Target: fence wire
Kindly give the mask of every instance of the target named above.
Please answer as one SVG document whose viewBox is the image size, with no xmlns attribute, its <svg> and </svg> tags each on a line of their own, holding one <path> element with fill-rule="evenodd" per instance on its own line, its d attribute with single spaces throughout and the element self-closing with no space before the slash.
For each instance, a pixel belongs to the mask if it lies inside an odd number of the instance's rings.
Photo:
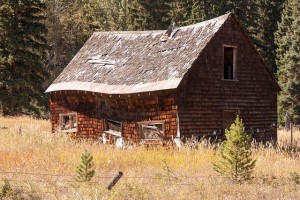
<svg viewBox="0 0 300 200">
<path fill-rule="evenodd" d="M 151 176 L 125 176 L 127 175 L 122 176 L 122 180 L 132 180 L 137 181 L 141 184 L 152 184 L 154 183 L 148 180 L 163 180 L 161 179 L 168 180 L 169 178 L 169 181 L 176 185 L 189 185 L 201 183 L 205 183 L 205 180 L 209 180 L 213 179 L 217 181 L 218 180 L 223 180 L 228 178 L 223 176 L 217 175 L 207 175 L 185 176 L 171 176 L 159 174 L 156 174 Z M 24 182 L 28 181 L 43 182 L 52 182 L 50 181 L 59 182 L 63 182 L 70 183 L 75 182 L 76 175 L 72 174 L 61 174 L 41 173 L 29 172 L 7 171 L 0 171 L 1 179 L 7 178 L 11 181 L 19 181 Z M 114 174 L 110 175 L 102 175 L 94 176 L 90 182 L 91 183 L 107 182 L 114 177 Z M 278 180 L 282 182 L 286 182 L 286 183 L 291 181 L 291 177 L 277 177 L 272 180 Z M 261 180 L 268 179 L 261 176 Z M 142 181 L 147 179 L 147 182 Z M 26 178 L 25 180 L 24 175 Z"/>
</svg>

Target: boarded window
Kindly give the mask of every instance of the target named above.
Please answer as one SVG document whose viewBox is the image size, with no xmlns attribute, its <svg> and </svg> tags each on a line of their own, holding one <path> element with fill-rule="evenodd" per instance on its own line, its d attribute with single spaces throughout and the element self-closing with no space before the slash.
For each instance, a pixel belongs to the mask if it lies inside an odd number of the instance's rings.
<svg viewBox="0 0 300 200">
<path fill-rule="evenodd" d="M 162 121 L 153 122 L 155 121 L 150 121 L 148 122 L 140 122 L 138 123 L 139 127 L 140 135 L 141 135 L 141 139 L 150 140 L 148 139 L 159 140 L 163 140 L 165 139 L 164 134 L 165 130 L 164 129 L 164 122 Z"/>
<path fill-rule="evenodd" d="M 60 119 L 60 128 L 62 132 L 77 132 L 77 114 L 75 113 L 69 113 L 67 114 L 61 114 L 59 115 Z"/>
<path fill-rule="evenodd" d="M 224 77 L 222 78 L 232 80 L 236 79 L 236 48 L 234 47 L 230 47 L 224 46 L 224 62 L 223 60 L 224 68 Z"/>
<path fill-rule="evenodd" d="M 223 134 L 224 134 L 226 129 L 229 130 L 230 130 L 230 127 L 231 125 L 234 121 L 236 117 L 236 112 L 233 110 L 223 110 L 222 113 L 222 118 Z"/>
</svg>

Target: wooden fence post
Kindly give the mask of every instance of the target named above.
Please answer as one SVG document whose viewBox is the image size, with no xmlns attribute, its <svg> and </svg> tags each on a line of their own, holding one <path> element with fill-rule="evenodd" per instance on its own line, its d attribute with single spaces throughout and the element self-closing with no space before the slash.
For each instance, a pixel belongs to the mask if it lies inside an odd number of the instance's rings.
<svg viewBox="0 0 300 200">
<path fill-rule="evenodd" d="M 294 124 L 290 123 L 290 127 L 291 137 L 291 147 L 293 147 L 293 125 Z"/>
<path fill-rule="evenodd" d="M 123 172 L 118 172 L 111 180 L 107 186 L 106 188 L 109 190 L 111 190 L 113 187 L 123 175 Z"/>
<path fill-rule="evenodd" d="M 3 116 L 3 107 L 1 102 L 0 105 L 0 116 Z"/>
</svg>

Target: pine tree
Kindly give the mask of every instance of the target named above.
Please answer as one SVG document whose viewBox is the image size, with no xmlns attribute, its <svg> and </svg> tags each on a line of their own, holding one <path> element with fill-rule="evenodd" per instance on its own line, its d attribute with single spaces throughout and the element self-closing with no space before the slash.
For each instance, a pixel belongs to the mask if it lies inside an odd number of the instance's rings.
<svg viewBox="0 0 300 200">
<path fill-rule="evenodd" d="M 208 12 L 212 11 L 211 8 L 208 8 L 208 2 L 209 4 L 211 3 L 206 0 L 201 1 L 195 0 L 193 0 L 191 15 L 190 25 L 191 24 L 193 24 L 198 23 L 205 20 L 206 19 L 208 19 Z"/>
<path fill-rule="evenodd" d="M 198 4 L 202 4 L 203 14 L 204 19 L 209 19 L 225 14 L 229 12 L 234 12 L 238 18 L 242 25 L 244 29 L 248 34 L 252 40 L 258 51 L 271 71 L 275 74 L 277 69 L 275 63 L 275 52 L 276 46 L 274 42 L 274 33 L 277 29 L 277 23 L 273 23 L 279 20 L 283 2 L 285 0 L 248 0 L 242 1 L 236 0 L 216 1 L 218 0 L 205 1 L 205 0 L 198 3 Z"/>
<path fill-rule="evenodd" d="M 259 5 L 257 1 L 249 0 L 239 1 L 241 0 L 227 0 L 222 3 L 226 5 L 219 4 L 221 7 L 222 5 L 221 10 L 224 10 L 222 14 L 224 14 L 228 12 L 234 12 L 238 18 L 242 25 L 244 29 L 248 34 L 258 49 L 260 49 L 262 41 L 260 40 L 259 35 L 261 34 L 261 30 L 259 24 L 259 18 L 258 9 Z"/>
<path fill-rule="evenodd" d="M 45 4 L 38 0 L 17 0 L 7 0 L 5 1 L 0 1 L 0 102 L 3 108 L 3 113 L 6 115 L 29 114 L 40 114 L 39 109 L 43 104 L 47 98 L 44 94 L 44 81 L 48 78 L 49 74 L 43 62 L 45 58 L 48 47 L 45 37 L 47 29 L 44 23 L 45 19 L 43 13 L 46 8 Z"/>
<path fill-rule="evenodd" d="M 127 4 L 128 6 L 128 14 L 127 19 L 128 29 L 131 30 L 164 30 L 168 28 L 171 22 L 170 17 L 169 19 L 168 13 L 170 9 L 169 3 L 167 3 L 163 0 L 129 0 Z"/>
<path fill-rule="evenodd" d="M 243 121 L 239 119 L 238 115 L 235 121 L 231 126 L 230 131 L 226 130 L 226 139 L 223 143 L 221 148 L 220 155 L 219 155 L 221 159 L 217 162 L 213 164 L 215 170 L 221 174 L 230 178 L 236 183 L 242 183 L 243 181 L 251 179 L 251 174 L 255 166 L 255 160 L 252 160 L 251 157 L 252 152 L 251 149 L 251 136 L 244 132 L 244 126 L 242 122 Z"/>
<path fill-rule="evenodd" d="M 95 174 L 95 170 L 92 169 L 94 165 L 93 158 L 93 157 L 86 149 L 85 151 L 81 157 L 81 162 L 77 167 L 77 174 L 76 181 L 81 182 L 86 182 L 90 181 Z"/>
<path fill-rule="evenodd" d="M 295 124 L 300 124 L 300 52 L 299 54 L 300 48 L 299 46 L 300 42 L 300 29 L 299 14 L 300 6 L 297 0 L 286 0 L 282 14 L 281 22 L 278 25 L 278 31 L 275 33 L 276 43 L 278 47 L 276 51 L 276 62 L 278 69 L 277 75 L 279 84 L 282 90 L 280 94 L 278 99 L 278 103 L 279 123 L 283 124 L 285 114 L 288 110 L 291 116 L 291 121 Z"/>
<path fill-rule="evenodd" d="M 277 70 L 276 61 L 275 63 L 276 57 L 276 49 L 274 33 L 276 32 L 278 28 L 278 24 L 274 22 L 276 22 L 280 21 L 281 14 L 284 1 L 285 0 L 258 0 L 259 4 L 259 8 L 257 11 L 259 15 L 258 22 L 259 29 L 259 33 L 258 37 L 261 42 L 259 48 L 259 52 L 264 60 L 264 61 L 274 74 L 276 74 Z"/>
<path fill-rule="evenodd" d="M 139 2 L 139 0 L 128 0 L 127 8 L 128 14 L 126 21 L 128 28 L 128 30 L 132 31 L 139 30 L 143 30 L 145 29 L 143 24 L 144 18 L 143 20 L 145 14 L 143 9 Z"/>
<path fill-rule="evenodd" d="M 191 0 L 182 1 L 180 0 L 177 0 L 170 2 L 170 4 L 169 18 L 173 20 L 172 21 L 176 23 L 177 26 L 183 26 L 192 24 L 192 15 L 193 1 Z M 194 6 L 195 17 L 198 13 L 196 15 L 197 9 L 197 5 Z"/>
</svg>

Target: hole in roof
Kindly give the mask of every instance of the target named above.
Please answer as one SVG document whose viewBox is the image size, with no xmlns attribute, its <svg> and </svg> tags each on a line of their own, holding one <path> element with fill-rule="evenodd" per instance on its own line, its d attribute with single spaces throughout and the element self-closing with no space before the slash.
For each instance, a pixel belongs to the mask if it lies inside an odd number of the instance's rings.
<svg viewBox="0 0 300 200">
<path fill-rule="evenodd" d="M 101 56 L 94 56 L 90 58 L 89 58 L 87 62 L 91 64 L 93 64 L 93 66 L 102 67 L 109 68 L 113 68 L 115 65 L 116 61 L 111 59 L 107 59 L 103 58 L 108 54 L 104 54 Z"/>
</svg>

